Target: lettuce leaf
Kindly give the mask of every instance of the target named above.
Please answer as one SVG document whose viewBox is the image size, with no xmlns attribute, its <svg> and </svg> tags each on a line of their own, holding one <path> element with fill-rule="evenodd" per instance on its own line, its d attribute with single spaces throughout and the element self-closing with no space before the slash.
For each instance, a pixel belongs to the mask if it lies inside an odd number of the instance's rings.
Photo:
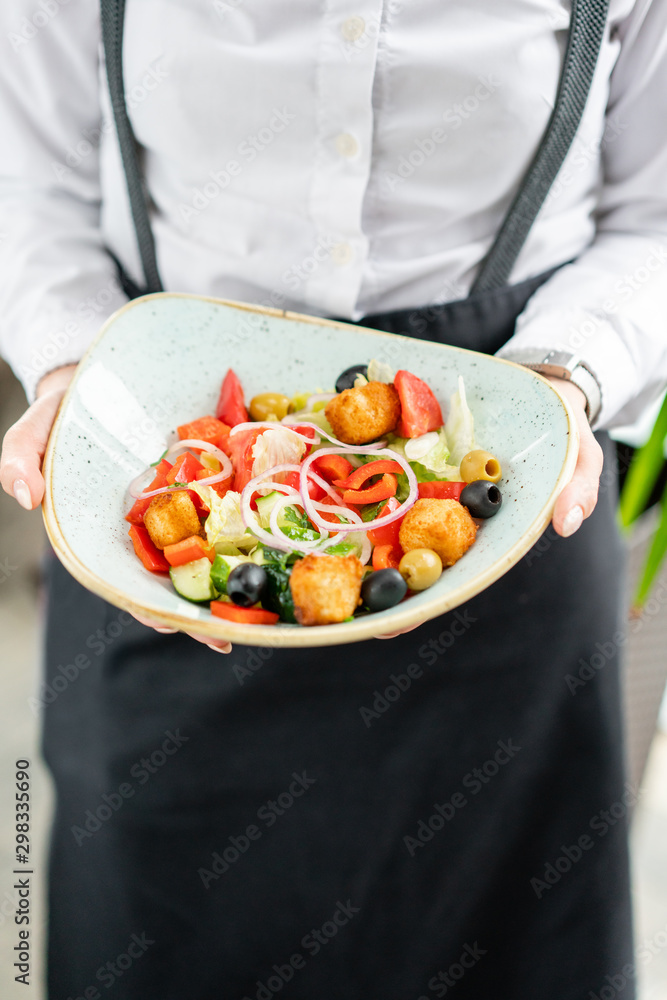
<svg viewBox="0 0 667 1000">
<path fill-rule="evenodd" d="M 448 417 L 445 424 L 445 432 L 450 451 L 450 460 L 457 467 L 465 455 L 476 447 L 474 437 L 474 422 L 472 414 L 468 406 L 463 378 L 459 375 L 458 382 L 458 391 L 451 397 Z"/>
<path fill-rule="evenodd" d="M 211 509 L 205 523 L 205 529 L 207 540 L 221 555 L 229 551 L 230 546 L 242 550 L 253 549 L 257 544 L 257 539 L 247 531 L 241 515 L 240 502 L 240 494 L 231 490 L 226 493 L 224 497 L 220 497 L 212 487 L 193 483 L 191 487 Z"/>
</svg>

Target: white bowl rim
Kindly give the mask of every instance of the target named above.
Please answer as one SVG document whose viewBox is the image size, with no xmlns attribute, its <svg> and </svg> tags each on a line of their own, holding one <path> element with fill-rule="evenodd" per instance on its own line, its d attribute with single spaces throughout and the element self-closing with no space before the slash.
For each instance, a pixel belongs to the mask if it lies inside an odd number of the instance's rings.
<svg viewBox="0 0 667 1000">
<path fill-rule="evenodd" d="M 44 458 L 43 473 L 46 485 L 42 509 L 47 534 L 57 556 L 73 577 L 86 588 L 115 606 L 137 617 L 155 620 L 156 625 L 169 627 L 209 638 L 247 645 L 277 648 L 314 647 L 355 642 L 375 638 L 381 633 L 378 622 L 372 614 L 347 622 L 308 628 L 280 623 L 272 626 L 234 623 L 212 616 L 210 620 L 196 620 L 185 615 L 164 611 L 136 600 L 95 573 L 73 552 L 59 523 L 53 492 L 53 470 L 58 438 L 70 400 L 76 390 L 82 368 L 78 368 L 62 400 L 51 433 Z M 549 498 L 530 526 L 502 557 L 477 575 L 445 595 L 437 596 L 412 608 L 410 600 L 392 609 L 391 632 L 411 627 L 450 611 L 469 600 L 495 582 L 517 563 L 537 541 L 550 522 L 557 497 L 572 477 L 578 456 L 579 434 L 576 419 L 569 402 L 551 381 L 527 368 L 521 368 L 526 375 L 546 384 L 564 408 L 567 420 L 568 443 L 562 466 Z M 88 359 L 111 326 L 119 317 L 138 305 L 154 299 L 177 298 L 192 299 L 274 317 L 294 320 L 321 326 L 359 329 L 359 325 L 299 313 L 208 296 L 176 292 L 160 292 L 141 296 L 129 301 L 107 319 L 83 356 L 80 364 Z M 412 342 L 412 338 L 361 326 L 365 333 Z M 481 355 L 498 363 L 517 368 L 522 366 L 495 356 Z M 475 351 L 442 344 L 447 350 L 479 355 Z"/>
</svg>

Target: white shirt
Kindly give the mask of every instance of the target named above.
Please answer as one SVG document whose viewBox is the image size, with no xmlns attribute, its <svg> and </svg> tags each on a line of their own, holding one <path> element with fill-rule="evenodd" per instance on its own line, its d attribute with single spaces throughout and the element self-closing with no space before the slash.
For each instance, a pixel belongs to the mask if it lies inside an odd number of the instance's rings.
<svg viewBox="0 0 667 1000">
<path fill-rule="evenodd" d="M 328 0 L 127 0 L 124 65 L 131 119 L 144 156 L 159 266 L 166 289 L 217 296 L 323 315 L 358 319 L 368 313 L 430 304 L 464 297 L 543 134 L 554 102 L 569 24 L 569 4 L 553 0 Z M 124 302 L 107 246 L 139 283 L 141 274 L 100 53 L 98 3 L 93 0 L 15 0 L 0 7 L 0 344 L 30 396 L 44 372 L 79 358 L 105 318 Z M 612 0 L 610 20 L 587 108 L 575 143 L 511 275 L 514 283 L 576 257 L 535 294 L 518 323 L 511 347 L 558 348 L 580 354 L 602 384 L 603 404 L 598 426 L 629 422 L 665 383 L 667 367 L 667 0 Z"/>
</svg>

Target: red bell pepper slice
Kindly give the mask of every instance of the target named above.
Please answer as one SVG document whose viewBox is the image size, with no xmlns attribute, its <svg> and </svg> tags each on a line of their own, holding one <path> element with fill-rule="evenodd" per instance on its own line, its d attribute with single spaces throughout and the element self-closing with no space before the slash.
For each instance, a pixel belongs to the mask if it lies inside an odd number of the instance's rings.
<svg viewBox="0 0 667 1000">
<path fill-rule="evenodd" d="M 165 558 L 170 566 L 179 566 L 206 557 L 213 563 L 215 556 L 215 549 L 210 545 L 200 536 L 192 536 L 179 542 L 166 546 L 163 552 Z"/>
<path fill-rule="evenodd" d="M 419 498 L 427 498 L 452 499 L 459 500 L 461 492 L 467 484 L 463 482 L 439 481 L 430 481 L 418 484 Z"/>
<path fill-rule="evenodd" d="M 136 525 L 132 524 L 129 530 L 129 535 L 132 541 L 136 555 L 142 562 L 146 569 L 156 573 L 163 573 L 169 571 L 169 564 L 163 554 L 154 544 L 146 528 L 142 525 Z"/>
<path fill-rule="evenodd" d="M 166 479 L 167 484 L 171 485 L 177 482 L 182 483 L 188 483 L 195 480 L 197 472 L 205 468 L 193 455 L 186 452 L 177 458 L 174 464 L 167 474 Z"/>
<path fill-rule="evenodd" d="M 132 524 L 143 525 L 144 521 L 144 515 L 150 504 L 152 497 L 146 498 L 138 497 L 129 512 L 125 515 L 125 519 Z M 167 485 L 166 475 L 172 467 L 166 459 L 162 459 L 155 469 L 155 476 L 151 483 L 147 486 L 143 492 L 150 492 L 161 488 Z"/>
<path fill-rule="evenodd" d="M 397 549 L 390 544 L 385 544 L 374 547 L 372 555 L 372 565 L 374 570 L 390 568 L 398 569 L 402 555 L 401 548 Z"/>
<path fill-rule="evenodd" d="M 345 503 L 359 504 L 374 503 L 396 495 L 398 485 L 396 476 L 390 473 L 384 473 L 381 479 L 371 486 L 361 490 L 348 489 L 344 490 L 342 497 Z"/>
<path fill-rule="evenodd" d="M 440 406 L 430 387 L 422 380 L 408 371 L 399 370 L 394 379 L 394 385 L 399 395 L 401 406 L 401 417 L 396 429 L 396 435 L 403 437 L 414 438 L 441 427 L 444 422 Z"/>
<path fill-rule="evenodd" d="M 246 608 L 230 603 L 219 601 L 211 601 L 210 608 L 212 614 L 218 617 L 231 621 L 249 624 L 267 624 L 272 625 L 276 623 L 279 618 L 278 614 L 258 608 Z"/>
<path fill-rule="evenodd" d="M 345 480 L 353 471 L 353 465 L 342 455 L 327 455 L 314 459 L 311 465 L 315 472 L 322 476 L 327 482 L 332 483 L 336 480 Z"/>
<path fill-rule="evenodd" d="M 361 466 L 348 475 L 346 479 L 341 479 L 334 480 L 333 484 L 342 489 L 346 489 L 359 490 L 365 482 L 373 476 L 387 473 L 400 474 L 404 472 L 403 467 L 397 461 L 388 459 L 386 460 L 377 460 Z"/>
<path fill-rule="evenodd" d="M 230 427 L 215 417 L 205 416 L 198 419 L 177 427 L 177 431 L 180 440 L 195 439 L 210 443 L 228 453 L 228 442 Z M 193 447 L 192 451 L 200 451 Z"/>
<path fill-rule="evenodd" d="M 367 533 L 369 540 L 373 546 L 382 546 L 389 545 L 396 549 L 400 549 L 399 536 L 399 531 L 403 518 L 401 517 L 390 523 L 383 525 L 378 528 L 370 528 Z M 394 512 L 399 508 L 400 503 L 396 497 L 391 497 L 376 514 L 378 518 Z"/>
<path fill-rule="evenodd" d="M 227 372 L 223 380 L 216 409 L 216 417 L 231 428 L 238 424 L 248 422 L 249 418 L 248 413 L 244 405 L 244 398 L 242 386 L 234 371 L 230 368 Z"/>
</svg>

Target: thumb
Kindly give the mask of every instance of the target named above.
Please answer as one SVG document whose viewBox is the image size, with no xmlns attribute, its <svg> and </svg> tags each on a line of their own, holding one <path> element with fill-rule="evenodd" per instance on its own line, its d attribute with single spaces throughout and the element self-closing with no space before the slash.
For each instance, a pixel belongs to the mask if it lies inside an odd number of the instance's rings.
<svg viewBox="0 0 667 1000">
<path fill-rule="evenodd" d="M 32 509 L 39 505 L 44 494 L 45 485 L 41 470 L 42 462 L 53 423 L 66 387 L 60 386 L 45 392 L 30 406 L 16 423 L 10 427 L 5 436 L 0 457 L 0 483 L 5 491 L 14 497 L 25 509 Z"/>
</svg>

